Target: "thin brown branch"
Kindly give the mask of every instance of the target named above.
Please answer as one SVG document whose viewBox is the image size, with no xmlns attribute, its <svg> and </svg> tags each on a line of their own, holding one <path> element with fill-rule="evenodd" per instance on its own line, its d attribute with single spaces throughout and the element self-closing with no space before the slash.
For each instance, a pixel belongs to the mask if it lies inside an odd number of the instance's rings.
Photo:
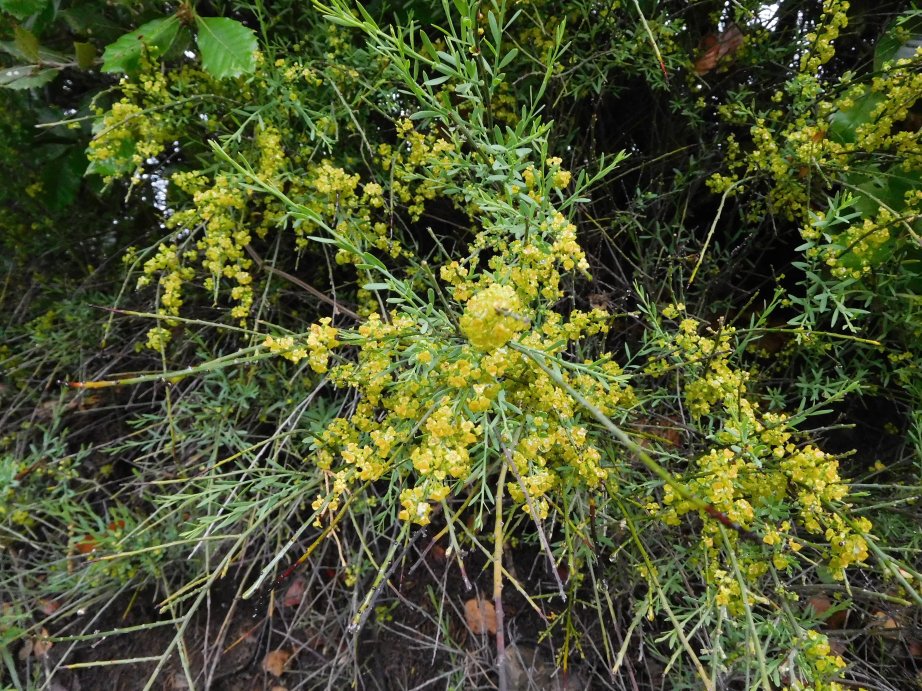
<svg viewBox="0 0 922 691">
<path fill-rule="evenodd" d="M 364 321 L 358 314 L 322 292 L 298 278 L 265 262 L 250 245 L 245 245 L 245 249 L 250 256 L 260 268 L 270 273 L 277 275 L 298 286 L 319 300 L 333 307 L 334 311 L 334 315 L 338 313 L 342 313 L 358 321 Z"/>
</svg>

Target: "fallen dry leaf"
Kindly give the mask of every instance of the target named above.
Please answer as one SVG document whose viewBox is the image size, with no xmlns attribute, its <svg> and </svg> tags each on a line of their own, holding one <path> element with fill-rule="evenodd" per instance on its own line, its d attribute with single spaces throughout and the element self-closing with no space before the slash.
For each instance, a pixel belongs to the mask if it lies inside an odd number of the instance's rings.
<svg viewBox="0 0 922 691">
<path fill-rule="evenodd" d="M 19 659 L 24 661 L 32 655 L 39 660 L 43 659 L 54 645 L 48 638 L 49 634 L 45 628 L 42 628 L 38 636 L 31 637 L 25 640 L 18 654 Z"/>
<path fill-rule="evenodd" d="M 478 598 L 465 601 L 465 616 L 468 626 L 473 633 L 477 635 L 488 633 L 495 636 L 497 630 L 496 621 L 496 614 L 494 605 L 490 602 L 481 598 Z"/>
<path fill-rule="evenodd" d="M 881 637 L 893 639 L 898 637 L 899 633 L 902 628 L 902 624 L 895 618 L 899 615 L 894 615 L 877 609 L 871 616 L 872 622 L 872 626 Z"/>
<path fill-rule="evenodd" d="M 36 658 L 40 660 L 45 657 L 53 646 L 53 642 L 48 639 L 49 635 L 48 631 L 43 628 L 39 637 L 34 640 L 33 653 Z"/>
<path fill-rule="evenodd" d="M 47 616 L 52 614 L 60 608 L 61 604 L 60 602 L 56 600 L 40 598 L 37 602 L 37 609 L 43 614 Z"/>
<path fill-rule="evenodd" d="M 262 669 L 277 677 L 280 677 L 285 671 L 285 667 L 292 655 L 289 651 L 282 649 L 279 649 L 268 652 L 262 663 Z"/>
<path fill-rule="evenodd" d="M 809 598 L 808 603 L 810 607 L 814 610 L 817 616 L 822 616 L 827 612 L 832 605 L 832 603 L 828 596 L 824 594 L 819 594 Z"/>
<path fill-rule="evenodd" d="M 446 548 L 442 547 L 439 543 L 435 543 L 430 551 L 430 555 L 433 561 L 437 564 L 444 564 L 447 559 L 447 553 Z"/>
<path fill-rule="evenodd" d="M 723 32 L 706 36 L 701 42 L 701 47 L 703 51 L 695 61 L 694 68 L 698 75 L 704 75 L 716 68 L 720 60 L 725 56 L 732 55 L 743 45 L 744 37 L 739 27 L 735 24 L 731 24 Z"/>
<path fill-rule="evenodd" d="M 33 639 L 26 639 L 23 644 L 18 653 L 19 660 L 24 661 L 28 659 L 32 653 L 33 647 Z"/>
<path fill-rule="evenodd" d="M 809 607 L 813 609 L 817 616 L 824 620 L 824 628 L 831 629 L 840 629 L 844 624 L 848 614 L 848 610 L 842 609 L 831 612 L 828 611 L 833 607 L 833 601 L 824 593 L 820 593 L 808 599 L 807 603 Z"/>
<path fill-rule="evenodd" d="M 286 591 L 284 596 L 281 602 L 282 606 L 287 607 L 298 606 L 301 602 L 304 595 L 306 584 L 305 579 L 299 576 L 294 579 Z"/>
</svg>

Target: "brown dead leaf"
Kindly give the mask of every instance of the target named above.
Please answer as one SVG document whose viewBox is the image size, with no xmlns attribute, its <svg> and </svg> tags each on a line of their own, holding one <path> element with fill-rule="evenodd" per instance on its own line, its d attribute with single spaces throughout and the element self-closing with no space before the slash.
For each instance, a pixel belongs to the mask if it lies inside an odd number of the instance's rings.
<svg viewBox="0 0 922 691">
<path fill-rule="evenodd" d="M 306 582 L 303 577 L 297 576 L 291 583 L 285 593 L 281 601 L 282 607 L 289 607 L 298 606 L 301 602 L 305 592 Z"/>
<path fill-rule="evenodd" d="M 262 669 L 277 677 L 281 677 L 285 671 L 285 667 L 292 655 L 289 651 L 282 649 L 277 649 L 267 653 L 262 663 Z"/>
<path fill-rule="evenodd" d="M 647 449 L 654 448 L 657 444 L 666 447 L 680 447 L 683 443 L 683 430 L 681 421 L 667 417 L 657 418 L 657 419 L 642 417 L 637 420 L 639 426 L 643 427 L 640 443 L 641 446 Z"/>
<path fill-rule="evenodd" d="M 871 615 L 872 623 L 872 627 L 880 637 L 893 639 L 899 637 L 899 632 L 903 627 L 896 615 L 881 610 L 877 610 Z"/>
<path fill-rule="evenodd" d="M 446 548 L 437 543 L 432 546 L 432 548 L 430 551 L 430 555 L 434 563 L 439 564 L 444 564 L 447 560 L 447 553 Z"/>
<path fill-rule="evenodd" d="M 813 596 L 807 600 L 807 605 L 812 608 L 817 616 L 824 620 L 824 627 L 828 629 L 838 629 L 843 626 L 848 615 L 848 611 L 844 609 L 837 610 L 830 612 L 834 604 L 828 595 L 823 592 Z"/>
<path fill-rule="evenodd" d="M 45 628 L 42 628 L 38 636 L 34 636 L 24 641 L 23 645 L 18 654 L 19 659 L 24 661 L 32 656 L 39 660 L 43 659 L 48 653 L 53 646 L 52 641 L 48 640 L 49 634 Z"/>
<path fill-rule="evenodd" d="M 57 600 L 40 598 L 37 602 L 37 609 L 43 614 L 47 616 L 51 615 L 61 607 L 61 603 Z"/>
<path fill-rule="evenodd" d="M 465 616 L 468 626 L 473 633 L 477 635 L 488 633 L 495 636 L 497 630 L 496 621 L 496 614 L 494 604 L 482 598 L 476 598 L 465 601 Z"/>
<path fill-rule="evenodd" d="M 922 658 L 922 641 L 916 640 L 911 640 L 908 644 L 908 650 L 911 656 L 918 658 Z"/>
<path fill-rule="evenodd" d="M 33 639 L 26 639 L 23 644 L 18 653 L 18 657 L 20 661 L 25 661 L 31 656 L 33 649 L 34 644 Z"/>
<path fill-rule="evenodd" d="M 53 646 L 53 642 L 49 640 L 49 633 L 45 628 L 41 628 L 40 636 L 35 639 L 33 649 L 33 653 L 36 658 L 40 660 L 45 657 Z"/>
<path fill-rule="evenodd" d="M 270 691 L 288 691 L 286 686 L 276 685 L 271 687 Z"/>
<path fill-rule="evenodd" d="M 694 69 L 698 75 L 704 75 L 716 68 L 720 60 L 726 56 L 732 56 L 744 44 L 744 37 L 739 27 L 735 23 L 729 25 L 726 29 L 718 34 L 710 34 L 701 41 L 700 47 L 702 51 L 694 64 Z"/>
<path fill-rule="evenodd" d="M 832 605 L 832 602 L 829 597 L 824 594 L 819 594 L 809 598 L 808 605 L 813 609 L 817 616 L 822 617 Z"/>
</svg>

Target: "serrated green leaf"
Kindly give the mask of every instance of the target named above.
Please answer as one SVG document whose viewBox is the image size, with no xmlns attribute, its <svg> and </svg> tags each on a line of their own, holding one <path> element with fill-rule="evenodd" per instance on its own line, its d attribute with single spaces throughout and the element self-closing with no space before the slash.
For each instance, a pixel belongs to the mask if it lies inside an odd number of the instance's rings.
<svg viewBox="0 0 922 691">
<path fill-rule="evenodd" d="M 198 47 L 201 54 L 203 68 L 217 78 L 233 77 L 253 72 L 256 66 L 255 53 L 258 47 L 255 33 L 237 21 L 221 17 L 196 17 Z"/>
<path fill-rule="evenodd" d="M 145 46 L 150 56 L 155 57 L 164 53 L 172 43 L 180 27 L 180 20 L 175 16 L 150 21 L 133 31 L 122 36 L 105 48 L 102 58 L 103 62 L 101 71 L 109 73 L 125 72 L 130 74 L 136 72 L 140 69 L 140 60 Z"/>
<path fill-rule="evenodd" d="M 839 143 L 854 143 L 856 139 L 856 128 L 871 121 L 873 111 L 885 98 L 883 94 L 871 92 L 869 88 L 865 94 L 855 99 L 853 104 L 849 109 L 835 111 L 830 117 L 830 123 L 828 134 L 830 140 Z"/>
<path fill-rule="evenodd" d="M 74 42 L 74 46 L 75 58 L 79 67 L 82 69 L 89 69 L 93 64 L 96 54 L 96 48 L 91 43 L 81 42 Z"/>
<path fill-rule="evenodd" d="M 42 11 L 47 4 L 47 0 L 0 0 L 0 9 L 8 13 L 21 20 Z"/>
<path fill-rule="evenodd" d="M 0 70 L 0 88 L 19 90 L 41 87 L 50 82 L 58 74 L 59 70 L 54 68 L 43 68 L 39 65 L 19 65 Z"/>
<path fill-rule="evenodd" d="M 40 46 L 38 47 L 38 58 L 37 62 L 46 63 L 56 63 L 65 64 L 70 62 L 70 58 L 62 53 Z M 0 41 L 0 51 L 8 54 L 19 60 L 27 61 L 31 60 L 23 52 L 21 48 L 13 41 Z"/>
<path fill-rule="evenodd" d="M 24 58 L 31 61 L 39 62 L 39 41 L 30 31 L 21 26 L 14 27 L 14 43 Z"/>
</svg>

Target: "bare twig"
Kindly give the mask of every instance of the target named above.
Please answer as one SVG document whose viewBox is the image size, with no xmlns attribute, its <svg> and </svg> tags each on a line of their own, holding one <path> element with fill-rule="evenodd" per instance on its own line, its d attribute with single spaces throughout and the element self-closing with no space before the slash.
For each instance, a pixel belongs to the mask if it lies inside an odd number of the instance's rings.
<svg viewBox="0 0 922 691">
<path fill-rule="evenodd" d="M 508 691 L 504 631 L 504 620 L 502 602 L 502 558 L 504 534 L 503 527 L 503 494 L 506 474 L 507 464 L 502 464 L 497 485 L 495 504 L 496 508 L 496 517 L 494 527 L 493 573 L 493 596 L 495 612 L 498 683 L 499 691 Z"/>
<path fill-rule="evenodd" d="M 362 319 L 357 313 L 346 307 L 339 302 L 298 278 L 265 262 L 250 245 L 245 245 L 245 250 L 261 269 L 281 277 L 298 286 L 319 300 L 334 307 L 334 314 L 342 313 L 358 321 L 362 321 Z"/>
</svg>

